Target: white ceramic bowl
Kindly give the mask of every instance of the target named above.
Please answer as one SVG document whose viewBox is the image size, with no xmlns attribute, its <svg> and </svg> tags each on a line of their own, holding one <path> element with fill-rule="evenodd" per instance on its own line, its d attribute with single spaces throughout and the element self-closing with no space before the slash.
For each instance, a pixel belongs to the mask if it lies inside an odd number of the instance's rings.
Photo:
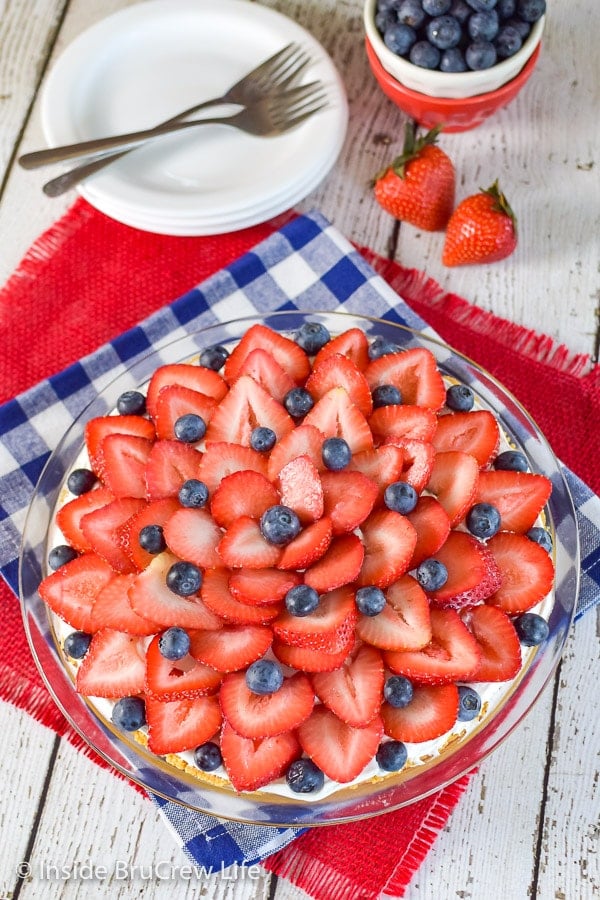
<svg viewBox="0 0 600 900">
<path fill-rule="evenodd" d="M 460 99 L 474 96 L 493 91 L 510 81 L 520 72 L 535 50 L 541 40 L 545 23 L 545 15 L 533 25 L 531 31 L 520 50 L 511 57 L 498 63 L 489 69 L 459 73 L 449 73 L 422 68 L 395 54 L 386 46 L 375 24 L 376 0 L 365 0 L 364 9 L 364 24 L 367 36 L 376 54 L 385 70 L 403 85 L 414 91 L 433 97 Z"/>
</svg>

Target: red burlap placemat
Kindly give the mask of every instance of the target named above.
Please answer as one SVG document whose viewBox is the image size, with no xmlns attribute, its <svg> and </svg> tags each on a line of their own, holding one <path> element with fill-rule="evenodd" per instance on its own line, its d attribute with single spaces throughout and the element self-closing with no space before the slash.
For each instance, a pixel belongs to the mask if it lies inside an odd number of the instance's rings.
<svg viewBox="0 0 600 900">
<path fill-rule="evenodd" d="M 117 224 L 79 200 L 57 224 L 37 241 L 0 294 L 0 403 L 91 352 L 217 271 L 278 228 L 286 217 L 227 236 L 188 238 L 151 235 Z M 600 491 L 600 463 L 589 422 L 596 421 L 600 404 L 600 374 L 585 356 L 572 356 L 548 339 L 485 313 L 455 295 L 448 294 L 422 273 L 406 269 L 360 248 L 377 270 L 443 338 L 496 375 L 531 412 L 561 458 L 596 492 Z M 469 780 L 464 778 L 438 794 L 398 812 L 364 822 L 310 831 L 264 863 L 270 870 L 286 876 L 316 898 L 377 898 L 382 892 L 400 897 Z M 0 632 L 0 697 L 17 705 L 89 753 L 58 711 L 31 663 L 16 601 L 4 583 L 0 583 L 0 602 L 3 613 L 3 628 Z"/>
</svg>

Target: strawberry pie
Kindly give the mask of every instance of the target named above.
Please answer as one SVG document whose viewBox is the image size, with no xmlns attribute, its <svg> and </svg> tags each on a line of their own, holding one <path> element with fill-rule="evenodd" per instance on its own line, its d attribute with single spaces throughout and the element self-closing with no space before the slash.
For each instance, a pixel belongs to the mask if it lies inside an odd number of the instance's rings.
<svg viewBox="0 0 600 900">
<path fill-rule="evenodd" d="M 290 337 L 255 323 L 234 347 L 209 347 L 189 363 L 165 364 L 156 369 L 145 389 L 122 394 L 113 413 L 87 421 L 84 448 L 65 482 L 49 538 L 48 571 L 38 590 L 51 612 L 55 634 L 78 691 L 126 737 L 131 735 L 152 753 L 202 778 L 242 792 L 264 789 L 315 798 L 361 780 L 382 779 L 417 766 L 450 739 L 461 739 L 498 705 L 549 630 L 543 614 L 554 583 L 552 541 L 544 516 L 552 485 L 505 436 L 494 414 L 478 400 L 469 386 L 443 376 L 429 348 L 402 348 L 354 328 L 332 337 L 321 323 L 308 321 Z"/>
</svg>

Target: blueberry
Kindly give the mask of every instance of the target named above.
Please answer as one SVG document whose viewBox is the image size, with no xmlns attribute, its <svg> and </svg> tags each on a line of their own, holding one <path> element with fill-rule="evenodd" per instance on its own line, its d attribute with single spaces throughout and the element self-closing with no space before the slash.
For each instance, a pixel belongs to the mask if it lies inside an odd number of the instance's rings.
<svg viewBox="0 0 600 900">
<path fill-rule="evenodd" d="M 387 12 L 392 11 L 396 8 L 398 4 L 398 0 L 377 0 L 377 7 L 378 11 Z"/>
<path fill-rule="evenodd" d="M 449 11 L 452 1 L 453 0 L 422 0 L 422 5 L 424 12 L 433 17 L 444 15 Z"/>
<path fill-rule="evenodd" d="M 324 773 L 315 764 L 311 759 L 302 757 L 291 764 L 286 774 L 286 781 L 291 790 L 296 793 L 311 793 L 319 790 L 323 787 L 324 781 Z"/>
<path fill-rule="evenodd" d="M 408 705 L 411 701 L 413 697 L 413 686 L 409 679 L 403 676 L 397 675 L 391 675 L 385 683 L 383 694 L 386 701 L 394 708 L 402 708 Z"/>
<path fill-rule="evenodd" d="M 418 566 L 416 574 L 417 580 L 421 586 L 426 591 L 435 591 L 440 589 L 446 583 L 448 576 L 447 570 L 443 563 L 433 558 L 428 558 Z"/>
<path fill-rule="evenodd" d="M 293 510 L 286 506 L 282 505 L 276 505 L 267 509 L 260 518 L 260 529 L 262 534 L 266 541 L 277 546 L 282 546 L 287 544 L 291 541 L 300 533 L 301 525 L 298 516 Z"/>
<path fill-rule="evenodd" d="M 86 468 L 78 468 L 71 472 L 67 480 L 67 486 L 70 492 L 77 496 L 79 496 L 90 491 L 96 482 L 97 478 L 94 472 Z"/>
<path fill-rule="evenodd" d="M 546 0 L 517 0 L 516 15 L 524 21 L 528 23 L 533 23 L 537 21 L 543 16 L 546 11 Z"/>
<path fill-rule="evenodd" d="M 138 541 L 141 548 L 153 555 L 163 552 L 167 547 L 163 532 L 162 526 L 155 524 L 150 524 L 143 527 L 140 531 L 138 537 Z"/>
<path fill-rule="evenodd" d="M 176 438 L 181 441 L 187 443 L 195 443 L 201 440 L 204 436 L 206 432 L 206 424 L 204 420 L 200 415 L 193 413 L 189 413 L 181 416 L 174 422 L 174 433 Z"/>
<path fill-rule="evenodd" d="M 487 41 L 475 41 L 467 47 L 465 54 L 465 58 L 468 68 L 474 71 L 489 69 L 497 63 L 497 55 L 496 50 L 493 44 Z"/>
<path fill-rule="evenodd" d="M 479 715 L 482 704 L 481 697 L 475 690 L 468 686 L 463 685 L 459 685 L 458 689 L 459 695 L 459 705 L 457 717 L 459 721 L 470 721 Z"/>
<path fill-rule="evenodd" d="M 505 20 L 514 16 L 516 9 L 516 0 L 498 0 L 495 8 L 498 15 L 501 20 Z"/>
<path fill-rule="evenodd" d="M 169 628 L 160 635 L 158 643 L 158 648 L 161 655 L 166 659 L 174 661 L 181 659 L 189 653 L 190 647 L 190 638 L 187 632 L 179 626 L 174 626 Z"/>
<path fill-rule="evenodd" d="M 178 495 L 178 499 L 182 506 L 189 508 L 200 508 L 206 505 L 209 495 L 208 487 L 202 480 L 192 478 L 185 481 L 179 490 Z"/>
<path fill-rule="evenodd" d="M 127 696 L 118 700 L 113 708 L 112 715 L 112 721 L 118 728 L 132 732 L 137 730 L 146 724 L 145 706 L 144 702 L 141 698 L 133 696 Z"/>
<path fill-rule="evenodd" d="M 120 415 L 143 415 L 146 410 L 146 397 L 141 393 L 134 390 L 130 390 L 121 394 L 117 401 L 117 409 Z"/>
<path fill-rule="evenodd" d="M 228 357 L 229 353 L 226 348 L 220 345 L 215 345 L 202 351 L 199 358 L 199 365 L 216 371 L 222 368 Z"/>
<path fill-rule="evenodd" d="M 449 14 L 456 18 L 462 26 L 466 25 L 469 18 L 473 11 L 472 9 L 465 0 L 453 0 L 452 4 L 449 10 Z"/>
<path fill-rule="evenodd" d="M 395 511 L 403 515 L 406 515 L 414 510 L 418 500 L 418 496 L 414 487 L 407 482 L 398 481 L 390 484 L 385 488 L 384 495 L 384 502 L 388 509 Z"/>
<path fill-rule="evenodd" d="M 265 453 L 271 450 L 275 444 L 277 435 L 271 428 L 264 426 L 258 426 L 252 430 L 250 438 L 250 447 L 260 453 Z"/>
<path fill-rule="evenodd" d="M 477 12 L 484 12 L 492 10 L 497 4 L 497 0 L 465 0 L 471 8 Z"/>
<path fill-rule="evenodd" d="M 64 650 L 67 655 L 74 659 L 80 659 L 84 657 L 88 649 L 91 642 L 91 635 L 81 631 L 74 631 L 67 635 L 64 641 Z"/>
<path fill-rule="evenodd" d="M 357 590 L 355 598 L 356 605 L 360 613 L 369 617 L 373 617 L 381 613 L 386 604 L 386 599 L 384 593 L 380 588 L 371 585 L 361 587 Z"/>
<path fill-rule="evenodd" d="M 502 25 L 494 42 L 499 59 L 505 59 L 514 55 L 522 47 L 522 40 L 518 30 L 509 25 Z"/>
<path fill-rule="evenodd" d="M 302 418 L 311 410 L 314 404 L 314 400 L 308 391 L 304 388 L 296 387 L 287 392 L 283 399 L 283 404 L 290 415 L 295 418 Z"/>
<path fill-rule="evenodd" d="M 260 695 L 264 695 L 276 692 L 282 687 L 284 679 L 283 673 L 279 664 L 275 661 L 263 658 L 251 664 L 246 671 L 245 677 L 246 685 L 251 692 Z"/>
<path fill-rule="evenodd" d="M 400 348 L 398 345 L 381 337 L 376 337 L 370 345 L 368 349 L 368 355 L 370 360 L 374 360 L 380 358 L 381 356 L 394 353 L 399 352 Z"/>
<path fill-rule="evenodd" d="M 285 604 L 288 611 L 291 615 L 298 617 L 303 617 L 313 612 L 317 609 L 319 602 L 319 595 L 315 589 L 306 584 L 299 584 L 291 588 L 285 595 Z"/>
<path fill-rule="evenodd" d="M 441 50 L 446 50 L 457 46 L 461 40 L 462 32 L 459 22 L 454 17 L 447 15 L 434 18 L 428 23 L 426 31 L 427 37 L 432 45 Z"/>
<path fill-rule="evenodd" d="M 536 646 L 546 640 L 549 634 L 549 626 L 545 619 L 539 615 L 534 613 L 525 613 L 514 619 L 514 625 L 518 635 L 520 642 L 526 646 Z"/>
<path fill-rule="evenodd" d="M 78 555 L 77 551 L 72 546 L 65 544 L 54 546 L 54 548 L 50 551 L 48 558 L 48 566 L 54 571 L 58 569 L 62 566 L 75 559 Z"/>
<path fill-rule="evenodd" d="M 462 384 L 455 384 L 448 388 L 446 395 L 446 406 L 451 410 L 463 412 L 470 411 L 474 404 L 474 394 L 469 386 Z"/>
<path fill-rule="evenodd" d="M 402 405 L 402 395 L 398 388 L 390 384 L 385 384 L 375 387 L 372 393 L 373 407 L 377 408 L 385 406 L 398 405 Z"/>
<path fill-rule="evenodd" d="M 193 753 L 195 765 L 203 771 L 208 772 L 216 770 L 222 763 L 222 758 L 219 746 L 215 742 L 208 741 L 203 744 L 196 747 Z"/>
<path fill-rule="evenodd" d="M 504 24 L 513 28 L 517 31 L 523 42 L 529 35 L 531 29 L 531 25 L 520 18 L 515 17 L 506 20 Z"/>
<path fill-rule="evenodd" d="M 388 27 L 396 22 L 396 17 L 393 11 L 377 12 L 375 16 L 375 25 L 382 37 Z"/>
<path fill-rule="evenodd" d="M 422 40 L 415 43 L 411 49 L 409 57 L 413 64 L 423 68 L 433 70 L 438 68 L 440 61 L 440 51 L 428 41 Z"/>
<path fill-rule="evenodd" d="M 493 41 L 497 36 L 499 29 L 499 21 L 495 9 L 488 12 L 474 13 L 469 20 L 468 25 L 468 33 L 473 41 Z"/>
<path fill-rule="evenodd" d="M 320 323 L 314 322 L 304 322 L 295 335 L 295 342 L 309 355 L 314 355 L 320 351 L 331 339 L 331 335 L 326 327 Z"/>
<path fill-rule="evenodd" d="M 509 450 L 501 453 L 495 458 L 494 465 L 495 469 L 516 471 L 523 472 L 527 472 L 529 467 L 526 456 L 520 451 Z"/>
<path fill-rule="evenodd" d="M 180 596 L 189 596 L 197 593 L 201 586 L 202 582 L 202 574 L 198 567 L 189 562 L 179 561 L 171 566 L 167 573 L 166 579 L 166 583 L 169 589 L 174 593 Z"/>
<path fill-rule="evenodd" d="M 551 536 L 545 528 L 537 526 L 530 529 L 527 533 L 527 537 L 544 548 L 547 552 L 551 552 L 553 544 Z"/>
<path fill-rule="evenodd" d="M 441 56 L 440 63 L 440 71 L 457 73 L 467 71 L 467 66 L 462 52 L 457 46 L 444 51 Z"/>
<path fill-rule="evenodd" d="M 345 468 L 351 460 L 352 455 L 351 450 L 347 442 L 343 438 L 333 437 L 329 437 L 323 442 L 321 452 L 323 463 L 328 470 L 335 471 L 339 471 Z"/>
<path fill-rule="evenodd" d="M 402 0 L 397 8 L 397 20 L 402 24 L 407 25 L 415 29 L 419 29 L 424 23 L 426 18 L 426 14 L 421 4 L 420 0 Z"/>
<path fill-rule="evenodd" d="M 390 772 L 400 771 L 406 763 L 408 756 L 406 746 L 402 741 L 390 740 L 381 743 L 376 753 L 376 759 L 377 763 L 382 770 Z"/>
<path fill-rule="evenodd" d="M 499 511 L 495 506 L 487 503 L 477 503 L 468 512 L 466 518 L 466 524 L 469 531 L 475 536 L 482 539 L 490 538 L 497 533 L 500 528 L 501 518 Z"/>
<path fill-rule="evenodd" d="M 400 56 L 405 56 L 416 41 L 417 37 L 416 31 L 411 26 L 398 23 L 393 23 L 387 27 L 384 33 L 383 38 L 385 45 L 394 53 Z"/>
</svg>

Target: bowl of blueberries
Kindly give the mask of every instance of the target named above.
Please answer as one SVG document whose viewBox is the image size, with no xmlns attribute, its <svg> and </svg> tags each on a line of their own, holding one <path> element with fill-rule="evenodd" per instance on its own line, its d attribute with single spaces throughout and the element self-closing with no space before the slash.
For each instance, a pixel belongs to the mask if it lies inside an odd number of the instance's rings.
<svg viewBox="0 0 600 900">
<path fill-rule="evenodd" d="M 546 0 L 365 0 L 364 19 L 369 59 L 373 68 L 372 60 L 402 88 L 433 98 L 454 99 L 474 98 L 497 91 L 519 77 L 538 51 L 545 23 Z"/>
</svg>

